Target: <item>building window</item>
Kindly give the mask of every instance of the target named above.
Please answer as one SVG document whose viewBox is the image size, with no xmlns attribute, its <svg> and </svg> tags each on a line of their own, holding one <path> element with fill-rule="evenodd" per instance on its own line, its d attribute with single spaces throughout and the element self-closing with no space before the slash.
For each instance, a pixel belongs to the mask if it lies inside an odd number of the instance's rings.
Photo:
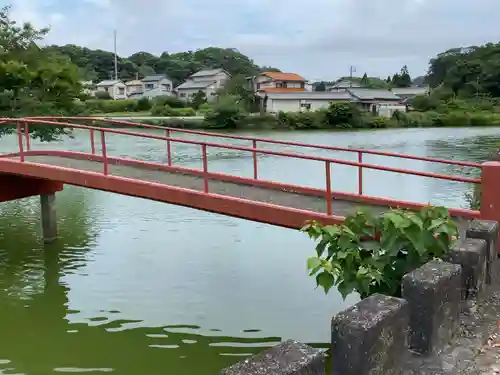
<svg viewBox="0 0 500 375">
<path fill-rule="evenodd" d="M 184 98 L 185 96 L 186 98 L 186 93 L 180 93 L 180 95 L 179 96 Z"/>
<path fill-rule="evenodd" d="M 125 89 L 123 87 L 119 87 L 118 90 L 119 95 L 124 95 L 125 93 Z"/>
<path fill-rule="evenodd" d="M 150 90 L 154 88 L 154 84 L 146 84 L 145 87 L 146 90 Z"/>
<path fill-rule="evenodd" d="M 276 82 L 276 88 L 283 88 L 283 83 L 281 82 Z"/>
<path fill-rule="evenodd" d="M 171 87 L 170 84 L 162 84 L 162 90 L 170 92 L 171 91 Z"/>
</svg>

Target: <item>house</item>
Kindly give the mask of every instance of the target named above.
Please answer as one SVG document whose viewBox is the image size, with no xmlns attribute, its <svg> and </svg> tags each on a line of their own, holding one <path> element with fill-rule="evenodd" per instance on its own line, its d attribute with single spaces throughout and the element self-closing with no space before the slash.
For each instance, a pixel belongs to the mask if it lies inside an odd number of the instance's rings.
<svg viewBox="0 0 500 375">
<path fill-rule="evenodd" d="M 357 103 L 361 109 L 369 111 L 377 115 L 383 115 L 390 118 L 395 111 L 406 112 L 406 106 L 400 102 L 403 100 L 390 91 L 391 90 L 377 89 L 357 88 L 347 89 L 346 91 L 355 98 Z"/>
<path fill-rule="evenodd" d="M 146 76 L 142 81 L 143 86 L 142 91 L 144 92 L 158 88 L 162 90 L 169 95 L 172 93 L 173 85 L 172 80 L 163 74 L 154 74 L 156 75 Z"/>
<path fill-rule="evenodd" d="M 306 79 L 299 75 L 294 73 L 268 72 L 263 72 L 252 79 L 252 85 L 254 90 L 259 93 L 267 93 L 290 92 L 305 92 Z"/>
<path fill-rule="evenodd" d="M 219 88 L 223 87 L 224 84 L 230 77 L 229 73 L 222 69 L 211 69 L 209 70 L 202 70 L 195 73 L 188 78 L 185 82 L 178 86 L 175 90 L 179 99 L 187 101 L 200 91 L 204 93 L 208 101 L 211 101 L 215 99 L 216 93 Z"/>
<path fill-rule="evenodd" d="M 347 101 L 355 103 L 362 109 L 373 113 L 380 116 L 391 117 L 395 111 L 406 112 L 406 106 L 401 104 L 401 99 L 388 90 L 362 89 L 350 89 L 341 91 L 321 92 L 316 91 L 310 92 L 306 91 L 298 92 L 259 92 L 258 94 L 261 98 L 261 105 L 265 111 L 270 113 L 312 111 L 328 107 L 333 102 L 343 102 Z"/>
<path fill-rule="evenodd" d="M 137 99 L 146 98 L 151 100 L 152 99 L 156 97 L 163 96 L 169 96 L 174 94 L 170 90 L 170 92 L 166 91 L 161 87 L 156 87 L 158 88 L 151 89 L 143 92 L 141 91 L 133 93 L 129 95 L 129 99 Z"/>
<path fill-rule="evenodd" d="M 122 99 L 127 99 L 127 94 L 126 85 L 120 80 L 106 80 L 99 82 L 96 86 L 96 93 L 103 92 L 107 92 L 111 98 L 115 100 Z"/>
<path fill-rule="evenodd" d="M 270 113 L 289 112 L 312 111 L 328 107 L 331 102 L 340 101 L 354 101 L 356 100 L 352 95 L 347 92 L 311 92 L 305 91 L 299 92 L 261 92 L 257 94 L 261 97 L 261 104 L 265 111 Z"/>
<path fill-rule="evenodd" d="M 393 88 L 391 91 L 397 96 L 402 99 L 407 99 L 412 98 L 417 95 L 429 95 L 430 93 L 430 88 L 427 86 L 412 86 L 414 87 L 400 88 Z"/>
<path fill-rule="evenodd" d="M 362 85 L 354 80 L 347 78 L 341 78 L 333 83 L 333 85 L 329 85 L 326 87 L 326 91 L 343 91 L 354 88 L 363 88 L 363 85 Z"/>
<path fill-rule="evenodd" d="M 131 81 L 125 82 L 125 84 L 127 88 L 127 93 L 129 96 L 136 93 L 141 93 L 143 90 L 143 82 L 140 80 L 133 80 Z"/>
</svg>

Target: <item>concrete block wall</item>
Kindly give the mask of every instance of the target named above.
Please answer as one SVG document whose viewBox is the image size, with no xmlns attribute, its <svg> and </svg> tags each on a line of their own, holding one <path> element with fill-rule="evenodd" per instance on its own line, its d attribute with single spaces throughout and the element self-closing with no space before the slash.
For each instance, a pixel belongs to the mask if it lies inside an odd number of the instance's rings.
<svg viewBox="0 0 500 375">
<path fill-rule="evenodd" d="M 403 374 L 406 360 L 412 352 L 422 356 L 437 354 L 448 344 L 458 328 L 460 311 L 463 301 L 474 298 L 482 298 L 486 293 L 486 287 L 500 276 L 500 263 L 497 257 L 499 227 L 497 222 L 473 220 L 465 238 L 454 244 L 444 260 L 434 260 L 405 275 L 402 282 L 402 298 L 398 298 L 376 294 L 361 301 L 333 317 L 331 328 L 332 375 L 348 375 Z M 220 375 L 263 375 L 267 374 L 312 375 L 325 375 L 325 352 L 294 341 L 286 341 L 277 346 L 223 370 Z"/>
</svg>

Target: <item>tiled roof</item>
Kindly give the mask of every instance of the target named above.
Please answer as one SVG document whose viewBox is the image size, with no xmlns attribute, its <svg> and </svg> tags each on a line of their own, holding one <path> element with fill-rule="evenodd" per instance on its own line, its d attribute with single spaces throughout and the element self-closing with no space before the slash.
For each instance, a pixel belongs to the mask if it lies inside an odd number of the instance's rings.
<svg viewBox="0 0 500 375">
<path fill-rule="evenodd" d="M 258 90 L 259 91 L 268 93 L 293 92 L 302 92 L 306 90 L 303 88 L 263 88 Z"/>
<path fill-rule="evenodd" d="M 360 100 L 376 100 L 380 99 L 385 100 L 392 100 L 397 101 L 401 99 L 389 90 L 377 89 L 353 88 L 351 89 L 347 89 L 347 91 Z"/>
<path fill-rule="evenodd" d="M 262 97 L 266 95 L 269 99 L 298 100 L 329 100 L 352 101 L 357 100 L 350 94 L 346 91 L 340 92 L 332 92 L 302 91 L 304 92 L 272 93 L 260 93 L 259 95 Z"/>
<path fill-rule="evenodd" d="M 191 75 L 191 77 L 198 77 L 209 76 L 213 76 L 222 72 L 224 72 L 224 69 L 220 68 L 218 69 L 213 69 L 201 70 Z"/>
<path fill-rule="evenodd" d="M 168 77 L 166 75 L 162 74 L 158 74 L 154 75 L 147 76 L 141 81 L 146 82 L 155 82 L 159 81 L 163 79 L 168 79 Z"/>
<path fill-rule="evenodd" d="M 392 91 L 395 95 L 423 95 L 429 93 L 429 87 L 407 87 L 405 88 L 393 88 Z"/>
<path fill-rule="evenodd" d="M 259 75 L 264 75 L 273 79 L 273 80 L 294 81 L 305 81 L 307 80 L 303 77 L 297 74 L 293 73 L 270 72 L 264 72 Z"/>
<path fill-rule="evenodd" d="M 200 89 L 205 88 L 210 85 L 216 83 L 216 81 L 186 81 L 177 87 L 176 89 Z"/>
<path fill-rule="evenodd" d="M 135 86 L 142 85 L 142 81 L 138 80 L 132 80 L 124 83 L 128 86 Z"/>
</svg>

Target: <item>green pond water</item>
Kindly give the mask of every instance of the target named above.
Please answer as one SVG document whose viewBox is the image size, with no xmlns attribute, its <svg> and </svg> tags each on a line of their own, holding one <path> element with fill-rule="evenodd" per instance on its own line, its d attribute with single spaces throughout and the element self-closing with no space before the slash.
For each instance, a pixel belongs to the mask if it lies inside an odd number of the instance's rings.
<svg viewBox="0 0 500 375">
<path fill-rule="evenodd" d="M 56 197 L 60 238 L 55 244 L 44 246 L 40 240 L 39 206 L 37 197 L 0 205 L 0 374 L 100 373 L 109 372 L 122 375 L 199 374 L 216 375 L 223 368 L 288 338 L 292 338 L 321 347 L 328 347 L 330 320 L 334 314 L 356 302 L 356 295 L 343 301 L 335 291 L 326 296 L 306 273 L 306 260 L 315 248 L 306 235 L 295 231 L 156 202 L 87 189 L 68 186 Z M 260 132 L 244 134 L 314 143 L 355 147 L 459 160 L 486 161 L 500 145 L 500 128 L 448 128 L 343 132 Z M 473 188 L 467 184 L 373 171 L 364 171 L 365 194 L 461 207 L 465 206 L 464 194 Z M 320 187 L 324 187 L 324 164 L 262 155 L 259 159 L 259 176 L 277 181 Z M 163 142 L 117 136 L 107 136 L 109 154 L 155 161 L 166 161 L 166 149 Z M 252 156 L 243 152 L 209 148 L 209 170 L 252 176 Z M 365 162 L 433 172 L 477 176 L 478 172 L 472 169 L 367 155 Z M 335 166 L 332 170 L 332 185 L 335 190 L 357 191 L 357 172 L 353 167 Z M 193 145 L 173 146 L 175 164 L 201 168 L 200 150 Z M 88 151 L 88 135 L 77 131 L 73 138 L 50 144 L 33 143 L 34 148 L 56 148 Z M 265 146 L 272 149 L 311 153 L 356 161 L 356 154 L 307 150 L 281 146 Z M 15 137 L 0 138 L 0 152 L 17 149 Z"/>
</svg>

